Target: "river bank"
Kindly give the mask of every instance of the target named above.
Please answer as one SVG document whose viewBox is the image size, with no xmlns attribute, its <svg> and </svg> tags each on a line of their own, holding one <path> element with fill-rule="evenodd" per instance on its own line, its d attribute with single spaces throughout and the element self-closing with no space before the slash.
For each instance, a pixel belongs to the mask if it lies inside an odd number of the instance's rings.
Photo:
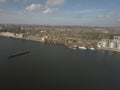
<svg viewBox="0 0 120 90">
<path fill-rule="evenodd" d="M 22 39 L 35 41 L 44 43 L 48 43 L 55 44 L 64 45 L 68 47 L 69 48 L 70 48 L 74 49 L 72 48 L 76 49 L 80 47 L 91 48 L 97 48 L 97 42 L 98 42 L 95 38 L 94 40 L 90 39 L 86 39 L 74 38 L 66 37 L 56 38 L 52 38 L 45 36 L 47 37 L 43 36 L 45 37 L 38 36 L 30 35 L 17 34 L 8 32 L 2 32 L 1 34 L 0 32 L 0 36 L 13 38 Z"/>
</svg>

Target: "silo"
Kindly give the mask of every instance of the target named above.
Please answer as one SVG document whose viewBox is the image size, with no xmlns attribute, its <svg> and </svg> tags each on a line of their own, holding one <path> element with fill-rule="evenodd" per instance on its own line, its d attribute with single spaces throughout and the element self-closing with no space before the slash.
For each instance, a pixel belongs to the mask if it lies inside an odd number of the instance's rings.
<svg viewBox="0 0 120 90">
<path fill-rule="evenodd" d="M 117 48 L 117 42 L 116 41 L 112 41 L 111 40 L 110 45 L 109 47 L 112 48 Z"/>
<path fill-rule="evenodd" d="M 120 49 L 120 43 L 117 43 L 117 48 Z"/>
<path fill-rule="evenodd" d="M 102 43 L 102 47 L 109 47 L 109 40 L 103 40 Z"/>
</svg>

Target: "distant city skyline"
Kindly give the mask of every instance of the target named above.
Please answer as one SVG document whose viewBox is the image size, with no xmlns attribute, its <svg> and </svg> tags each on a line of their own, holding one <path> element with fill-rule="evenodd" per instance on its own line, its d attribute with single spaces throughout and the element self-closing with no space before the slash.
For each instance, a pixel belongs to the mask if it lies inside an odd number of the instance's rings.
<svg viewBox="0 0 120 90">
<path fill-rule="evenodd" d="M 19 24 L 28 24 L 47 25 L 70 25 L 89 26 L 100 26 L 119 27 L 120 25 L 120 8 L 119 3 L 120 5 L 120 0 L 0 0 L 0 23 Z"/>
</svg>

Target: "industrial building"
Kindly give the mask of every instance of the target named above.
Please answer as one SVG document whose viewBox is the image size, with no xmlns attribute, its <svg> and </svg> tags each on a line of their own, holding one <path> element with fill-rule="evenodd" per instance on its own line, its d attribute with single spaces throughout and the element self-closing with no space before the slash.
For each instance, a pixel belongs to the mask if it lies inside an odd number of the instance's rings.
<svg viewBox="0 0 120 90">
<path fill-rule="evenodd" d="M 98 41 L 97 47 L 100 48 L 104 48 L 117 49 L 119 50 L 120 48 L 120 36 L 114 36 L 114 39 L 112 40 L 108 39 L 104 39 L 99 42 Z"/>
<path fill-rule="evenodd" d="M 10 37 L 17 38 L 23 38 L 23 34 L 20 34 L 8 32 L 0 32 L 0 36 Z"/>
</svg>

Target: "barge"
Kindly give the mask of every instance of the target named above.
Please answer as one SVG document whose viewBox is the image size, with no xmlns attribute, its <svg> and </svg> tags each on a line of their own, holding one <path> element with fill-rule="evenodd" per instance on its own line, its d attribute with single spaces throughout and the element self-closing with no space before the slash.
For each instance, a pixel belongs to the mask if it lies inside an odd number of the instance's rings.
<svg viewBox="0 0 120 90">
<path fill-rule="evenodd" d="M 8 58 L 12 58 L 18 56 L 25 54 L 30 53 L 31 50 L 27 50 L 25 51 L 19 52 L 8 56 Z"/>
</svg>

